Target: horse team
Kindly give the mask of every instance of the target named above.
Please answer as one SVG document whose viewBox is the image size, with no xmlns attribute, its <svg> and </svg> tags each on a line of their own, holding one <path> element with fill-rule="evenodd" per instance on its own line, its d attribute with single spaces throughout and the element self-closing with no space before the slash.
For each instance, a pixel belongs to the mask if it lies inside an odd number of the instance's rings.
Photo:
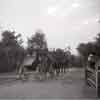
<svg viewBox="0 0 100 100">
<path fill-rule="evenodd" d="M 66 72 L 66 68 L 68 68 L 69 62 L 69 55 L 65 52 L 59 49 L 60 50 L 52 51 L 44 50 L 36 51 L 36 55 L 32 58 L 32 56 L 28 56 L 32 59 L 34 58 L 35 59 L 28 64 L 26 64 L 23 62 L 19 68 L 20 69 L 19 72 L 20 76 L 26 73 L 25 72 L 24 70 L 25 68 L 32 71 L 33 70 L 37 71 L 36 70 L 41 74 L 41 76 L 45 75 L 47 76 L 49 74 L 51 76 L 57 75 L 58 76 L 61 74 L 59 73 L 64 73 Z"/>
</svg>

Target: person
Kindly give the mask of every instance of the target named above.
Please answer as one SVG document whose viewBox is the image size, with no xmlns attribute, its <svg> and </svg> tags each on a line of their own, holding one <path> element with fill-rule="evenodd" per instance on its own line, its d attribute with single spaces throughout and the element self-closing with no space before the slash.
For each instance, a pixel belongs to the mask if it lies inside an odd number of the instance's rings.
<svg viewBox="0 0 100 100">
<path fill-rule="evenodd" d="M 91 68 L 95 69 L 95 55 L 94 54 L 90 54 L 88 57 L 88 66 Z"/>
<path fill-rule="evenodd" d="M 87 85 L 89 85 L 87 80 L 88 76 L 88 72 L 87 68 L 90 68 L 95 69 L 95 55 L 93 54 L 89 54 L 87 61 L 87 67 L 85 67 L 85 80 L 87 81 L 85 81 Z"/>
</svg>

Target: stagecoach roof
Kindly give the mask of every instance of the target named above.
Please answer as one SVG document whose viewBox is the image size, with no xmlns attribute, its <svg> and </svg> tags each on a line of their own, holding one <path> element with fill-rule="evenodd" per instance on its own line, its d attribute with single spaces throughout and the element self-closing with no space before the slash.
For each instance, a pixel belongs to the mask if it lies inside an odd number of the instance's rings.
<svg viewBox="0 0 100 100">
<path fill-rule="evenodd" d="M 29 56 L 29 55 L 25 57 L 24 60 L 23 65 L 31 65 L 33 63 L 35 58 L 33 56 Z"/>
</svg>

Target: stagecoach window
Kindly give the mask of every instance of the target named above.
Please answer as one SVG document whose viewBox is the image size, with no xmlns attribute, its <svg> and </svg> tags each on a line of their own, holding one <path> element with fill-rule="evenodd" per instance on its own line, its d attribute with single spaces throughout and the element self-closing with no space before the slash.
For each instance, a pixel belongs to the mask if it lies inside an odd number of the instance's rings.
<svg viewBox="0 0 100 100">
<path fill-rule="evenodd" d="M 100 64 L 98 67 L 98 70 L 100 70 Z"/>
</svg>

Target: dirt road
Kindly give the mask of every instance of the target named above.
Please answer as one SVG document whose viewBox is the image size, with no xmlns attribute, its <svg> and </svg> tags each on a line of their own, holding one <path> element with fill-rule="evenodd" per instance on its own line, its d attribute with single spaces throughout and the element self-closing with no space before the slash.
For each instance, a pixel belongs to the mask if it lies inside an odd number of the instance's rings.
<svg viewBox="0 0 100 100">
<path fill-rule="evenodd" d="M 2 84 L 0 84 L 0 98 L 44 98 L 42 99 L 47 98 L 54 98 L 54 99 L 58 98 L 63 99 L 63 98 L 67 99 L 72 98 L 70 99 L 77 98 L 75 99 L 82 98 L 91 98 L 95 99 L 96 97 L 95 89 L 89 87 L 85 85 L 84 76 L 84 71 L 82 70 L 72 70 L 68 72 L 64 75 L 64 79 L 54 80 L 48 80 L 44 81 L 32 80 L 25 81 L 17 80 L 15 81 Z"/>
</svg>

